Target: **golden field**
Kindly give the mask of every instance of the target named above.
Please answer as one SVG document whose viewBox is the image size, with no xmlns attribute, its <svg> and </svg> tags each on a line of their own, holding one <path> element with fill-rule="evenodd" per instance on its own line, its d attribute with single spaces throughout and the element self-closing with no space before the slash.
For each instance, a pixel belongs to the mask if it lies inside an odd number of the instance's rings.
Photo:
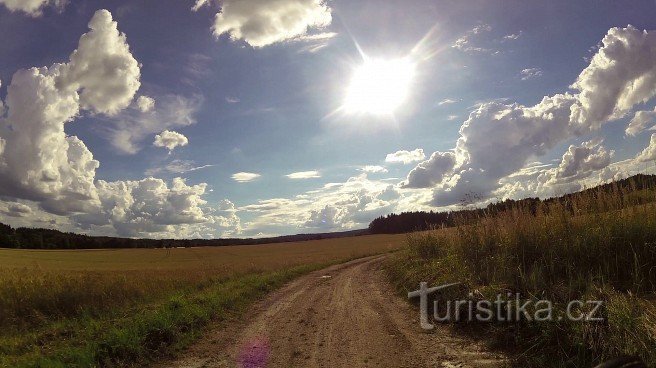
<svg viewBox="0 0 656 368">
<path fill-rule="evenodd" d="M 406 245 L 406 235 L 371 235 L 356 237 L 259 245 L 158 249 L 80 250 L 30 250 L 0 249 L 0 367 L 82 367 L 139 365 L 175 351 L 193 341 L 210 322 L 236 315 L 259 297 L 297 276 L 329 264 L 400 249 Z"/>
<path fill-rule="evenodd" d="M 368 235 L 364 236 L 271 244 L 210 247 L 159 249 L 104 249 L 82 250 L 38 250 L 0 249 L 0 268 L 24 268 L 40 270 L 89 271 L 132 271 L 203 270 L 224 271 L 226 276 L 236 272 L 263 271 L 303 264 L 356 257 L 398 249 L 406 239 L 406 235 Z"/>
</svg>

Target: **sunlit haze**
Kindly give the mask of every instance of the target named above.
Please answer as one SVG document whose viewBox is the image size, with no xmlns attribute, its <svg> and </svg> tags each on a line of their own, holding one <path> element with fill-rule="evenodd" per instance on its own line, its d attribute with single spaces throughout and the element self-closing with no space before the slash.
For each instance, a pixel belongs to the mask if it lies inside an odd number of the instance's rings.
<svg viewBox="0 0 656 368">
<path fill-rule="evenodd" d="M 405 102 L 408 97 L 413 79 L 415 75 L 415 65 L 405 57 L 401 59 L 367 59 L 353 71 L 353 75 L 347 90 L 344 107 L 348 112 L 359 113 L 384 114 L 391 114 Z"/>
</svg>

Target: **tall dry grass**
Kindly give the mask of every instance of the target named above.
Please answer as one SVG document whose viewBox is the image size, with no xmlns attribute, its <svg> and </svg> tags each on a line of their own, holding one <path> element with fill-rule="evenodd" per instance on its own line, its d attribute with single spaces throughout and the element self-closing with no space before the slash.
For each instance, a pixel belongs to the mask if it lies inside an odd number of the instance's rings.
<svg viewBox="0 0 656 368">
<path fill-rule="evenodd" d="M 461 219 L 457 228 L 411 234 L 408 238 L 410 248 L 390 264 L 390 274 L 402 290 L 415 289 L 420 281 L 435 283 L 464 282 L 466 290 L 491 300 L 499 293 L 519 293 L 530 298 L 552 300 L 561 311 L 569 300 L 603 300 L 605 304 L 602 312 L 605 323 L 571 322 L 567 321 L 503 323 L 475 326 L 493 336 L 492 341 L 515 350 L 518 366 L 584 367 L 609 358 L 624 355 L 640 355 L 651 366 L 656 366 L 656 194 L 654 190 L 637 191 L 616 189 L 612 191 L 574 196 L 568 201 L 541 205 L 536 208 L 518 207 L 494 216 L 483 215 L 478 218 Z"/>
</svg>

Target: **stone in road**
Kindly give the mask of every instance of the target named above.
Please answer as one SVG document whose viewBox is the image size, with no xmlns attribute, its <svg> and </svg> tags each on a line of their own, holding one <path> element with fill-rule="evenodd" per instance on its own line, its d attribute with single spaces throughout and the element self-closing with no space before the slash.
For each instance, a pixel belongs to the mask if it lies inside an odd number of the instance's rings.
<svg viewBox="0 0 656 368">
<path fill-rule="evenodd" d="M 301 277 L 274 292 L 255 306 L 242 323 L 234 323 L 214 330 L 201 342 L 190 349 L 179 360 L 162 365 L 171 368 L 231 367 L 417 367 L 502 367 L 506 362 L 502 356 L 488 351 L 479 343 L 453 334 L 444 326 L 438 326 L 429 334 L 419 328 L 418 313 L 407 301 L 398 297 L 386 281 L 381 267 L 385 256 L 374 256 L 336 265 Z"/>
</svg>

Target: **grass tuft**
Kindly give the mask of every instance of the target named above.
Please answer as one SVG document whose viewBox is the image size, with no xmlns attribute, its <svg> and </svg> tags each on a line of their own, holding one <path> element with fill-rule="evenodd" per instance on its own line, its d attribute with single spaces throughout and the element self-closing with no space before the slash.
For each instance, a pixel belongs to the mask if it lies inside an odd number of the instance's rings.
<svg viewBox="0 0 656 368">
<path fill-rule="evenodd" d="M 569 300 L 604 300 L 602 313 L 605 318 L 603 323 L 561 321 L 547 322 L 482 323 L 474 326 L 455 326 L 464 331 L 483 330 L 493 344 L 514 349 L 517 366 L 552 367 L 586 367 L 620 355 L 639 355 L 651 366 L 656 366 L 656 208 L 655 191 L 625 192 L 618 190 L 573 197 L 570 202 L 541 205 L 537 210 L 519 207 L 496 215 L 460 219 L 455 228 L 409 234 L 408 239 L 409 248 L 393 259 L 388 268 L 392 280 L 403 293 L 415 289 L 421 280 L 437 284 L 459 281 L 465 284 L 463 290 L 473 291 L 482 298 L 494 300 L 498 293 L 520 293 L 527 298 L 552 300 L 561 314 Z"/>
</svg>

